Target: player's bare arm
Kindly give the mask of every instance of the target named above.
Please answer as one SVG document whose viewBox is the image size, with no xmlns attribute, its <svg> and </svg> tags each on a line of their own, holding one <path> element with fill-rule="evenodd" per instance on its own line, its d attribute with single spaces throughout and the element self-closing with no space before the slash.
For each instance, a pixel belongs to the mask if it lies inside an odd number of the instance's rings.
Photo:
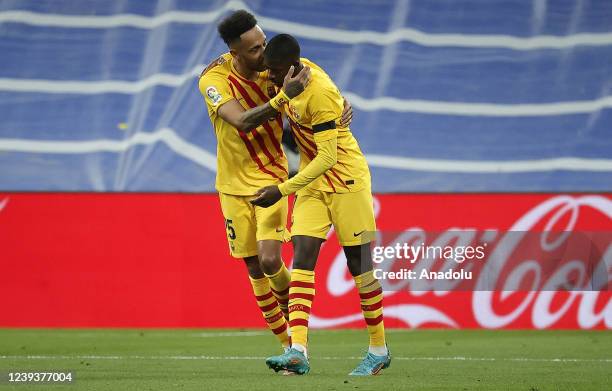
<svg viewBox="0 0 612 391">
<path fill-rule="evenodd" d="M 278 107 L 269 102 L 263 105 L 247 110 L 246 111 L 237 100 L 231 100 L 221 106 L 218 110 L 219 116 L 224 120 L 241 131 L 248 131 L 259 126 L 271 118 L 277 115 L 278 111 Z M 302 93 L 310 80 L 310 67 L 303 67 L 295 76 L 292 68 L 285 78 L 282 90 L 289 100 Z"/>
</svg>

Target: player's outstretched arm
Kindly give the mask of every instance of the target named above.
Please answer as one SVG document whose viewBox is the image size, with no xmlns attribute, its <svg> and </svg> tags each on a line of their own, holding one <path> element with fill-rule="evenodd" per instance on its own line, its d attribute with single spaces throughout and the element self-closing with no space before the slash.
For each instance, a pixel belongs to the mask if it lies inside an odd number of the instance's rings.
<svg viewBox="0 0 612 391">
<path fill-rule="evenodd" d="M 327 130 L 322 138 L 315 137 L 317 149 L 317 154 L 311 162 L 295 176 L 288 181 L 278 185 L 267 186 L 261 189 L 256 193 L 256 198 L 250 201 L 254 205 L 262 207 L 268 207 L 279 201 L 282 197 L 296 192 L 309 184 L 335 165 L 337 161 L 337 129 Z"/>
<path fill-rule="evenodd" d="M 218 113 L 221 118 L 235 127 L 240 131 L 248 131 L 259 126 L 271 118 L 275 116 L 288 101 L 302 93 L 310 80 L 310 67 L 304 67 L 297 75 L 293 76 L 293 67 L 291 67 L 284 80 L 283 87 L 281 91 L 273 98 L 265 104 L 248 110 L 244 109 L 237 100 L 231 100 L 219 107 Z"/>
</svg>

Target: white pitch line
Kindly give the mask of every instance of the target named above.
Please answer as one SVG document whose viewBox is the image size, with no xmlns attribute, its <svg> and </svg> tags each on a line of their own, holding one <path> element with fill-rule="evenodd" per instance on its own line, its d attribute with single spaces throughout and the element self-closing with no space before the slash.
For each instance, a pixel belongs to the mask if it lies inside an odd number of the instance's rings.
<svg viewBox="0 0 612 391">
<path fill-rule="evenodd" d="M 239 337 L 245 337 L 266 336 L 270 334 L 268 331 L 239 331 L 231 332 L 198 332 L 171 334 L 170 333 L 170 338 L 211 338 L 226 337 L 230 338 Z M 83 332 L 71 330 L 70 333 L 70 337 L 81 338 L 93 338 L 110 336 L 114 336 L 115 334 L 111 332 L 95 332 L 85 331 Z M 145 330 L 143 331 L 134 331 L 134 333 L 142 332 L 147 338 L 168 338 L 169 334 L 156 331 Z M 0 211 L 3 203 L 0 200 Z M 8 201 L 8 196 L 5 200 Z"/>
<path fill-rule="evenodd" d="M 518 50 L 551 49 L 565 49 L 577 46 L 612 46 L 612 32 L 598 33 L 580 33 L 562 36 L 545 35 L 526 37 L 498 34 L 429 33 L 410 28 L 401 28 L 386 32 L 339 29 L 288 21 L 256 15 L 264 30 L 279 32 L 290 32 L 297 36 L 310 39 L 345 44 L 358 44 L 365 43 L 377 45 L 388 45 L 403 41 L 415 43 L 423 46 L 436 47 L 499 48 Z M 130 14 L 98 15 L 72 15 L 41 13 L 22 10 L 12 10 L 0 12 L 0 23 L 19 23 L 36 26 L 67 28 L 103 28 L 132 27 L 144 29 L 152 29 L 172 23 L 204 25 L 213 22 L 230 10 L 245 9 L 253 12 L 243 1 L 233 0 L 227 2 L 221 7 L 211 11 L 203 12 L 173 10 L 153 16 Z"/>
<path fill-rule="evenodd" d="M 123 356 L 117 355 L 10 355 L 1 355 L 0 359 L 11 360 L 27 359 L 38 360 L 71 359 L 112 360 L 129 360 L 133 359 L 152 360 L 226 360 L 265 360 L 265 356 L 171 356 L 152 356 L 130 355 Z M 479 357 L 465 357 L 461 356 L 449 357 L 413 357 L 393 356 L 393 360 L 418 361 L 482 361 L 540 362 L 568 363 L 591 362 L 612 363 L 612 358 L 596 359 L 566 358 L 529 358 L 521 357 L 501 358 Z M 311 360 L 358 360 L 364 358 L 357 356 L 323 356 L 319 357 L 315 356 Z"/>
<path fill-rule="evenodd" d="M 206 332 L 200 333 L 196 336 L 205 338 L 212 337 L 241 337 L 260 336 L 269 335 L 269 332 L 261 331 L 246 331 L 242 332 L 238 331 L 239 332 L 222 332 L 210 333 Z"/>
</svg>

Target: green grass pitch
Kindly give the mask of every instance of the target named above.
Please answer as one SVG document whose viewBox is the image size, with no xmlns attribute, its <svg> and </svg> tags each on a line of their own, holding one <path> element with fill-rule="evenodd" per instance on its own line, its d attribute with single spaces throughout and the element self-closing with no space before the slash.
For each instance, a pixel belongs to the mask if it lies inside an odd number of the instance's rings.
<svg viewBox="0 0 612 391">
<path fill-rule="evenodd" d="M 312 331 L 310 335 L 311 372 L 304 376 L 282 376 L 266 368 L 264 358 L 279 352 L 275 339 L 265 330 L 134 329 L 0 329 L 0 370 L 5 378 L 8 371 L 23 371 L 72 370 L 76 381 L 69 385 L 10 385 L 3 379 L 0 390 L 156 390 L 352 390 L 541 390 L 612 390 L 612 331 L 493 331 L 471 330 L 388 330 L 387 338 L 393 357 L 392 366 L 379 376 L 368 378 L 348 378 L 347 373 L 358 363 L 367 343 L 366 330 Z"/>
</svg>

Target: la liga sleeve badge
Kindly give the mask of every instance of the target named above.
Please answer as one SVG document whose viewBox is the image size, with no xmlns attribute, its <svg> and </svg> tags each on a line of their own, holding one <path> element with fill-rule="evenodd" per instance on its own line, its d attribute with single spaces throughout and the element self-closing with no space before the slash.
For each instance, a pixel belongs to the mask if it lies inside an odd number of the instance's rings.
<svg viewBox="0 0 612 391">
<path fill-rule="evenodd" d="M 222 96 L 217 90 L 214 86 L 210 86 L 206 88 L 206 94 L 209 99 L 214 106 L 218 105 L 221 101 L 222 100 Z"/>
</svg>

